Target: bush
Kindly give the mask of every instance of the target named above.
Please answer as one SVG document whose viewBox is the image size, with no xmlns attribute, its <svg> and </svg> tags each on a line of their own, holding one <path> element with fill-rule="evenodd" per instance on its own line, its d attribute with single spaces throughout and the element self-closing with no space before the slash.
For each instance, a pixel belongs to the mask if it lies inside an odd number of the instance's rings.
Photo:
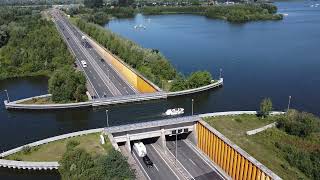
<svg viewBox="0 0 320 180">
<path fill-rule="evenodd" d="M 123 157 L 120 152 L 113 149 L 106 155 L 95 158 L 82 149 L 76 148 L 66 152 L 59 163 L 60 164 L 59 171 L 61 175 L 62 179 L 66 179 L 67 180 L 71 179 L 84 180 L 90 179 L 90 180 L 113 179 L 135 179 L 134 173 L 127 162 L 126 158 Z"/>
<path fill-rule="evenodd" d="M 267 98 L 263 99 L 260 105 L 260 115 L 264 117 L 268 116 L 269 114 L 272 110 L 272 102 L 270 98 Z"/>
<path fill-rule="evenodd" d="M 283 130 L 289 134 L 301 137 L 306 137 L 310 135 L 311 133 L 319 131 L 320 126 L 320 122 L 319 118 L 318 118 L 313 115 L 309 113 L 303 112 L 301 113 L 295 110 L 291 110 L 285 115 L 279 117 L 277 127 Z"/>
<path fill-rule="evenodd" d="M 68 141 L 66 145 L 67 151 L 70 150 L 74 149 L 74 148 L 80 144 L 80 142 L 79 141 L 71 140 L 69 141 Z"/>
</svg>

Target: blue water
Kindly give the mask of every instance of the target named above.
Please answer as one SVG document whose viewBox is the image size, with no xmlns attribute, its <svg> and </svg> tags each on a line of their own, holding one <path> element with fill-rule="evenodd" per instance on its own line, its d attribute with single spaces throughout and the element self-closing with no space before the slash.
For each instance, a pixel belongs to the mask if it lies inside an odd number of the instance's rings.
<svg viewBox="0 0 320 180">
<path fill-rule="evenodd" d="M 252 22 L 241 25 L 233 24 L 224 21 L 208 19 L 200 16 L 188 15 L 145 16 L 139 15 L 132 19 L 114 20 L 105 26 L 145 47 L 159 49 L 172 63 L 180 71 L 187 74 L 195 70 L 208 70 L 212 72 L 215 78 L 219 76 L 219 69 L 222 68 L 225 84 L 223 88 L 190 96 L 170 99 L 166 101 L 159 101 L 140 104 L 116 106 L 109 107 L 109 125 L 117 125 L 152 120 L 162 118 L 161 114 L 168 108 L 179 107 L 185 108 L 186 114 L 190 114 L 191 108 L 191 98 L 195 98 L 194 109 L 195 113 L 235 110 L 254 110 L 259 108 L 259 103 L 263 97 L 271 97 L 276 110 L 284 110 L 287 106 L 288 95 L 292 96 L 292 107 L 318 114 L 320 113 L 320 57 L 320 7 L 311 9 L 310 5 L 316 3 L 309 1 L 305 2 L 286 2 L 276 3 L 282 13 L 289 13 L 283 21 Z M 6 111 L 4 105 L 0 103 L 0 151 L 4 151 L 21 145 L 52 136 L 87 129 L 106 126 L 105 108 L 94 109 L 88 108 L 72 110 L 46 111 Z M 12 79 L 0 81 L 0 102 L 6 100 L 4 89 L 8 90 L 11 100 L 33 96 L 47 93 L 47 78 L 38 78 Z M 0 179 L 59 179 L 57 173 L 9 170 L 0 168 Z M 132 27 L 137 24 L 146 24 L 146 30 L 137 31 Z"/>
<path fill-rule="evenodd" d="M 280 12 L 289 14 L 281 21 L 274 21 L 254 22 L 243 24 L 232 24 L 225 21 L 209 19 L 205 17 L 192 15 L 170 15 L 148 16 L 139 15 L 131 19 L 114 20 L 104 26 L 115 32 L 138 43 L 144 47 L 158 49 L 167 57 L 178 70 L 186 74 L 196 70 L 209 70 L 215 77 L 219 77 L 219 71 L 222 67 L 225 80 L 225 86 L 221 91 L 209 93 L 207 97 L 202 99 L 204 104 L 203 111 L 256 109 L 258 104 L 264 96 L 272 98 L 276 110 L 282 110 L 287 107 L 288 95 L 292 96 L 292 107 L 319 114 L 320 101 L 320 55 L 320 6 L 316 8 L 309 7 L 316 1 L 304 1 L 302 2 L 282 2 L 276 3 Z M 134 25 L 144 24 L 147 30 L 135 30 Z"/>
</svg>

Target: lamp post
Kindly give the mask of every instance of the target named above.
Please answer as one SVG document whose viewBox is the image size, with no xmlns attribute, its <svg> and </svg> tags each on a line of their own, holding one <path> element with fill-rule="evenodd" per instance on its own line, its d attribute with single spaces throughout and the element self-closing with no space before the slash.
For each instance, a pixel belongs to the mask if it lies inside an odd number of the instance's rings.
<svg viewBox="0 0 320 180">
<path fill-rule="evenodd" d="M 194 99 L 192 99 L 192 115 L 194 115 L 194 108 L 193 110 L 194 104 Z"/>
<path fill-rule="evenodd" d="M 6 92 L 7 100 L 9 103 L 10 101 L 10 97 L 9 99 L 8 91 L 7 90 L 3 90 Z"/>
<path fill-rule="evenodd" d="M 288 112 L 290 108 L 291 98 L 291 97 L 290 95 L 288 99 L 288 103 L 287 112 Z"/>
<path fill-rule="evenodd" d="M 220 68 L 220 72 L 219 79 L 223 78 L 222 77 L 222 68 Z"/>
<path fill-rule="evenodd" d="M 109 127 L 109 121 L 108 114 L 108 110 L 106 110 L 107 122 L 107 127 Z"/>
</svg>

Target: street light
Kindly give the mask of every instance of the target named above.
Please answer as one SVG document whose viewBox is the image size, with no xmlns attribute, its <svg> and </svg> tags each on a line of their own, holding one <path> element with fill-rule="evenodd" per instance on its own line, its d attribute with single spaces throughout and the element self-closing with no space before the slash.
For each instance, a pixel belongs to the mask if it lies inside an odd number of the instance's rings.
<svg viewBox="0 0 320 180">
<path fill-rule="evenodd" d="M 219 79 L 223 78 L 222 77 L 222 68 L 220 68 L 220 72 Z"/>
<path fill-rule="evenodd" d="M 291 96 L 289 96 L 288 102 L 287 113 L 289 111 L 290 107 L 291 100 Z"/>
<path fill-rule="evenodd" d="M 107 127 L 109 127 L 109 121 L 108 114 L 108 110 L 106 110 L 107 122 Z"/>
<path fill-rule="evenodd" d="M 7 90 L 3 90 L 6 92 L 7 100 L 9 103 L 10 101 L 10 97 L 9 99 L 8 91 Z"/>
<path fill-rule="evenodd" d="M 193 110 L 194 104 L 194 99 L 192 99 L 192 116 L 194 113 L 194 108 Z"/>
</svg>

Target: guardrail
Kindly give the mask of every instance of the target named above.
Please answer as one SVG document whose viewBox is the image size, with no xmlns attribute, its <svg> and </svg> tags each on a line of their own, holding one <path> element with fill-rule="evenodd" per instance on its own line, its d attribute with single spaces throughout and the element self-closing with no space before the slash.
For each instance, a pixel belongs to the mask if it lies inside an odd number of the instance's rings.
<svg viewBox="0 0 320 180">
<path fill-rule="evenodd" d="M 49 170 L 58 169 L 59 165 L 58 162 L 38 162 L 22 161 L 18 161 L 8 160 L 0 159 L 0 167 L 4 167 L 16 169 L 20 169 L 37 170 Z"/>
<path fill-rule="evenodd" d="M 166 99 L 167 97 L 171 97 L 185 95 L 200 92 L 224 85 L 223 84 L 223 78 L 220 78 L 218 81 L 209 85 L 193 89 L 186 90 L 174 92 L 163 92 L 147 93 L 131 95 L 123 96 L 118 96 L 105 98 L 95 99 L 84 102 L 73 103 L 57 104 L 23 104 L 24 101 L 26 101 L 38 98 L 51 97 L 51 94 L 49 94 L 38 96 L 22 99 L 15 101 L 9 102 L 5 99 L 4 104 L 6 109 L 28 109 L 32 110 L 51 109 L 61 109 L 76 108 L 87 107 L 94 106 L 92 107 L 103 105 L 111 105 L 127 103 L 143 101 L 161 99 Z"/>
<path fill-rule="evenodd" d="M 179 96 L 184 95 L 191 94 L 204 91 L 217 87 L 219 87 L 223 85 L 223 78 L 220 78 L 218 81 L 208 85 L 197 88 L 180 91 L 174 92 L 168 92 L 167 95 L 169 97 Z"/>
<path fill-rule="evenodd" d="M 167 94 L 162 92 L 157 92 L 155 93 L 148 93 L 131 95 L 123 96 L 119 96 L 107 98 L 103 98 L 95 101 L 93 101 L 92 106 L 111 105 L 116 104 L 120 104 L 132 102 L 137 102 L 142 101 L 159 99 L 163 99 L 167 98 Z"/>
</svg>

